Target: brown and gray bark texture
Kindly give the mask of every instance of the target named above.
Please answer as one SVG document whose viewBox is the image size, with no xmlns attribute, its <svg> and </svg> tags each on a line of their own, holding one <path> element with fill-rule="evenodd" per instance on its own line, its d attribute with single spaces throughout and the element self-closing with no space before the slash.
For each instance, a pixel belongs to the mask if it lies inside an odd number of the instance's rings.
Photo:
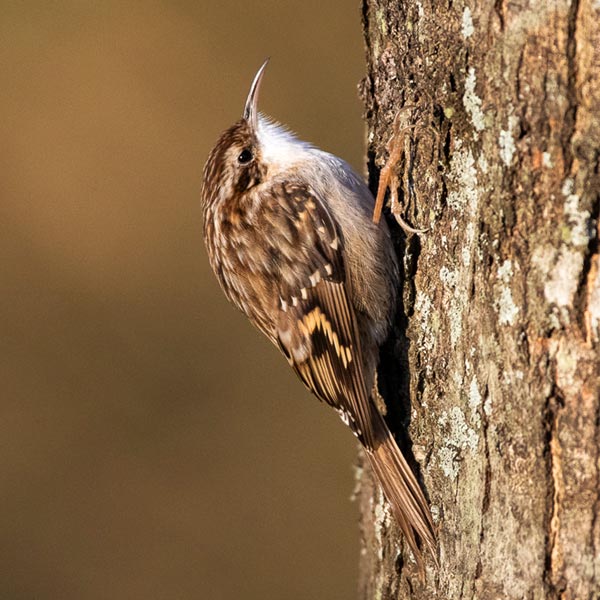
<svg viewBox="0 0 600 600">
<path fill-rule="evenodd" d="M 395 168 L 404 217 L 415 226 L 431 228 L 424 236 L 406 235 L 394 227 L 405 277 L 395 339 L 386 346 L 380 373 L 380 386 L 392 425 L 424 485 L 439 532 L 439 570 L 429 557 L 424 581 L 420 579 L 413 559 L 401 541 L 367 469 L 362 470 L 359 498 L 362 516 L 361 599 L 461 599 L 591 599 L 600 597 L 600 412 L 599 408 L 600 266 L 598 221 L 600 209 L 600 1 L 594 0 L 444 2 L 364 0 L 363 13 L 368 72 L 361 89 L 366 109 L 370 171 L 373 186 L 390 153 L 393 131 L 403 150 Z"/>
</svg>

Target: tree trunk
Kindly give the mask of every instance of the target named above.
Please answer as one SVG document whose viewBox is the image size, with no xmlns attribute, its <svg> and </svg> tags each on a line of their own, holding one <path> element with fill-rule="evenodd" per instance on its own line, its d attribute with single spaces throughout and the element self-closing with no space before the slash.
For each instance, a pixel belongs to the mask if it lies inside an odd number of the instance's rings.
<svg viewBox="0 0 600 600">
<path fill-rule="evenodd" d="M 392 132 L 404 149 L 396 165 L 397 186 L 404 217 L 415 226 L 431 228 L 424 235 L 406 235 L 394 225 L 405 276 L 396 337 L 384 350 L 379 380 L 391 424 L 419 474 L 439 530 L 439 568 L 428 558 L 425 580 L 420 580 L 414 560 L 401 540 L 367 468 L 361 471 L 360 501 L 362 517 L 361 598 L 591 599 L 600 597 L 600 414 L 599 407 L 600 267 L 598 222 L 600 209 L 600 4 L 597 0 L 520 1 L 486 0 L 472 5 L 411 0 L 364 0 L 363 15 L 369 73 L 361 86 L 369 129 L 369 160 L 372 183 L 390 154 Z"/>
</svg>

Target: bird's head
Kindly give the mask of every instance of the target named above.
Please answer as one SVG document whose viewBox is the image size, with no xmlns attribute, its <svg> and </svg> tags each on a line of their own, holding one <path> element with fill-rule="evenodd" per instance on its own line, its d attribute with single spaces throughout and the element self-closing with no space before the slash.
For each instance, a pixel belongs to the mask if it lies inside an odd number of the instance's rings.
<svg viewBox="0 0 600 600">
<path fill-rule="evenodd" d="M 273 177 L 280 171 L 299 161 L 312 146 L 299 140 L 284 127 L 267 119 L 258 113 L 258 97 L 261 84 L 269 59 L 267 59 L 257 72 L 252 82 L 243 111 L 242 118 L 222 134 L 212 150 L 204 168 L 202 200 L 204 207 L 244 193 L 265 181 L 267 177 Z"/>
</svg>

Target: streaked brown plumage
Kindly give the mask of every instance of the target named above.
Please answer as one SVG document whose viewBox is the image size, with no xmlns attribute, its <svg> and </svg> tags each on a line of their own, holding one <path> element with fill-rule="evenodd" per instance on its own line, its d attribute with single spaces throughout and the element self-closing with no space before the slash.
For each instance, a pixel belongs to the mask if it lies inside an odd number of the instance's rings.
<svg viewBox="0 0 600 600">
<path fill-rule="evenodd" d="M 204 219 L 204 235 L 210 263 L 228 299 L 281 350 L 298 376 L 317 397 L 332 406 L 360 440 L 402 530 L 419 564 L 423 562 L 417 540 L 418 535 L 435 558 L 436 546 L 434 528 L 426 499 L 371 397 L 380 346 L 389 332 L 395 307 L 399 273 L 387 226 L 371 222 L 374 200 L 367 187 L 345 161 L 300 141 L 283 128 L 257 114 L 257 97 L 266 61 L 253 81 L 242 119 L 224 132 L 210 154 L 205 167 L 202 200 Z"/>
</svg>

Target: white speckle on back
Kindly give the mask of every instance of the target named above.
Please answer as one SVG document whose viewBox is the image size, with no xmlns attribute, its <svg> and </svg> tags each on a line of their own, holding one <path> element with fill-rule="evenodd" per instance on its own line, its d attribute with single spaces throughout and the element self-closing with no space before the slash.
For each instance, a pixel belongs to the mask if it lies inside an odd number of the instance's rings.
<svg viewBox="0 0 600 600">
<path fill-rule="evenodd" d="M 321 274 L 319 270 L 317 269 L 310 277 L 311 286 L 313 287 L 317 285 L 321 280 Z"/>
</svg>

